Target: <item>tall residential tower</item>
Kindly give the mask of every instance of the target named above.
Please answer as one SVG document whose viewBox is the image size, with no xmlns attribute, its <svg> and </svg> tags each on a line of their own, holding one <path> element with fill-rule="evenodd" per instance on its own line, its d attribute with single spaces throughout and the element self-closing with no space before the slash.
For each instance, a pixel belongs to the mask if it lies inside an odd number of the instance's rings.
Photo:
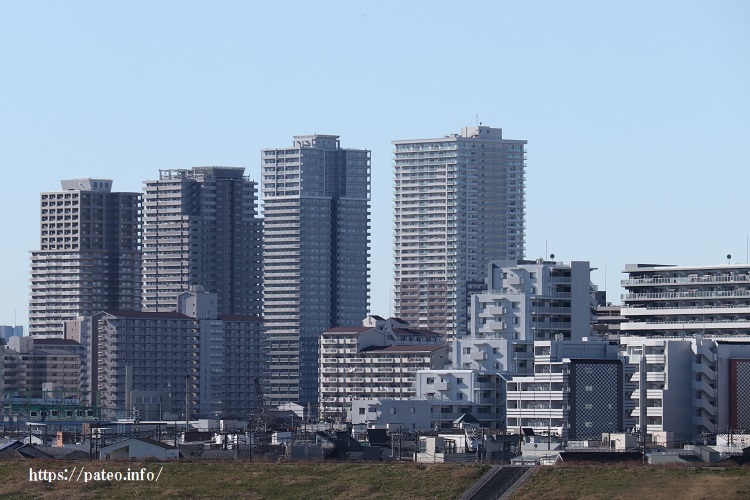
<svg viewBox="0 0 750 500">
<path fill-rule="evenodd" d="M 413 325 L 452 335 L 465 333 L 470 294 L 484 291 L 484 277 L 490 260 L 522 260 L 524 251 L 524 201 L 525 141 L 503 139 L 501 129 L 479 126 L 463 127 L 461 134 L 453 134 L 437 139 L 395 140 L 394 175 L 395 193 L 394 309 L 393 314 Z"/>
<path fill-rule="evenodd" d="M 291 147 L 262 150 L 262 185 L 264 204 L 264 315 L 271 344 L 270 384 L 267 396 L 270 403 L 293 402 L 316 405 L 318 393 L 318 340 L 322 332 L 333 327 L 359 324 L 367 314 L 368 300 L 370 162 L 370 150 L 341 149 L 338 135 L 317 135 L 295 136 Z"/>
<path fill-rule="evenodd" d="M 217 294 L 219 315 L 260 315 L 262 308 L 261 248 L 261 222 L 257 215 L 257 192 L 256 183 L 243 175 L 245 169 L 234 167 L 196 167 L 191 169 L 161 170 L 159 180 L 145 181 L 143 241 L 143 306 L 145 311 L 168 312 L 175 310 L 177 296 L 195 286 L 202 286 L 205 291 Z"/>
<path fill-rule="evenodd" d="M 140 230 L 141 194 L 112 192 L 112 179 L 77 178 L 62 181 L 62 191 L 41 193 L 41 228 L 40 249 L 31 253 L 31 286 L 29 332 L 33 335 L 63 335 L 63 321 L 109 309 L 118 310 L 137 309 L 140 305 Z"/>
</svg>

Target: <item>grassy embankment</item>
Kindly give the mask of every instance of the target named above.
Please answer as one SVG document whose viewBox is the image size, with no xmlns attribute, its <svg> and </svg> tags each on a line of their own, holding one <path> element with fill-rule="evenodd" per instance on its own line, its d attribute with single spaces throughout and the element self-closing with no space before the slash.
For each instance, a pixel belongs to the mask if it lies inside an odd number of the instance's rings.
<svg viewBox="0 0 750 500">
<path fill-rule="evenodd" d="M 640 498 L 652 500 L 657 499 L 681 500 L 750 498 L 750 468 L 746 467 L 711 468 L 678 466 L 620 465 L 563 465 L 559 466 L 540 468 L 529 482 L 513 495 L 512 500 L 575 499 L 626 499 Z"/>
<path fill-rule="evenodd" d="M 237 462 L 222 463 L 190 462 L 171 462 L 162 464 L 154 462 L 85 462 L 29 461 L 0 463 L 0 498 L 147 498 L 202 498 L 215 497 L 261 499 L 277 498 L 290 499 L 391 499 L 400 498 L 423 499 L 456 499 L 487 470 L 487 466 L 474 466 L 433 464 L 420 466 L 412 463 L 312 462 L 281 463 Z M 83 475 L 78 483 L 75 476 L 70 482 L 58 481 L 50 484 L 42 482 L 29 482 L 29 468 L 60 472 L 67 468 L 69 473 L 76 467 L 85 467 L 84 471 L 134 471 L 144 467 L 155 474 L 164 466 L 158 482 L 120 482 L 110 481 L 83 483 Z"/>
</svg>

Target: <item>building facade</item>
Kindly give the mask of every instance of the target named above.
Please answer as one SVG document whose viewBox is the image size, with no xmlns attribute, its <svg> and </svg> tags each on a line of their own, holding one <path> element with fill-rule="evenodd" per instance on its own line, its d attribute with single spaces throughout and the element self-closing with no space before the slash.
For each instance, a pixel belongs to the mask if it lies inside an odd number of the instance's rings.
<svg viewBox="0 0 750 500">
<path fill-rule="evenodd" d="M 750 402 L 747 396 L 750 362 L 750 336 L 704 337 L 641 337 L 629 336 L 621 339 L 624 357 L 633 368 L 631 379 L 634 389 L 631 395 L 630 411 L 634 427 L 658 443 L 665 445 L 690 442 L 705 436 L 720 433 L 727 434 L 749 428 Z"/>
<path fill-rule="evenodd" d="M 371 316 L 363 323 L 375 324 L 371 326 L 355 327 L 337 327 L 322 332 L 320 342 L 320 415 L 321 420 L 342 421 L 352 420 L 349 414 L 353 400 L 363 398 L 389 398 L 408 399 L 416 396 L 416 376 L 418 371 L 424 369 L 440 369 L 449 362 L 443 335 L 428 330 L 412 329 L 399 320 L 392 318 L 388 320 Z"/>
<path fill-rule="evenodd" d="M 255 316 L 221 315 L 217 313 L 218 301 L 216 294 L 195 290 L 178 295 L 176 312 L 105 312 L 92 320 L 80 323 L 93 329 L 98 345 L 98 363 L 92 370 L 96 374 L 102 409 L 109 418 L 133 417 L 133 410 L 138 411 L 140 416 L 158 419 L 191 417 L 215 417 L 244 419 L 261 411 L 263 379 L 267 376 L 267 352 L 262 320 Z"/>
<path fill-rule="evenodd" d="M 532 429 L 534 434 L 560 438 L 564 441 L 599 439 L 603 433 L 621 432 L 632 425 L 627 416 L 625 400 L 634 388 L 627 383 L 625 365 L 619 355 L 619 348 L 616 342 L 598 341 L 536 341 L 534 345 L 534 374 L 527 376 L 509 376 L 506 384 L 507 428 L 519 431 L 523 428 Z"/>
<path fill-rule="evenodd" d="M 81 345 L 69 339 L 53 338 L 47 339 L 29 336 L 21 337 L 14 336 L 9 343 L 6 355 L 15 356 L 17 360 L 8 364 L 18 370 L 18 377 L 11 376 L 10 380 L 15 379 L 13 384 L 6 387 L 6 391 L 32 398 L 53 398 L 56 393 L 63 395 L 74 395 L 78 398 L 81 381 L 81 366 L 80 359 Z"/>
<path fill-rule="evenodd" d="M 487 290 L 471 297 L 470 332 L 473 337 L 486 339 L 501 338 L 531 342 L 542 340 L 579 340 L 592 335 L 593 309 L 596 305 L 596 288 L 590 281 L 590 262 L 576 261 L 566 264 L 539 259 L 535 261 L 518 260 L 514 261 L 498 261 L 489 263 L 487 277 Z"/>
<path fill-rule="evenodd" d="M 219 314 L 260 315 L 262 311 L 261 244 L 261 222 L 257 213 L 257 187 L 255 182 L 244 176 L 244 169 L 233 167 L 195 167 L 191 169 L 160 170 L 160 179 L 144 182 L 143 267 L 143 310 L 154 312 L 174 312 L 176 296 L 194 286 L 201 286 L 208 292 L 217 293 Z"/>
<path fill-rule="evenodd" d="M 81 315 L 90 315 L 105 309 L 136 309 L 140 307 L 141 231 L 140 227 L 141 197 L 139 193 L 111 192 L 112 181 L 108 179 L 78 178 L 62 181 L 62 191 L 41 193 L 41 228 L 40 249 L 31 253 L 31 292 L 29 308 L 29 331 L 31 335 L 49 335 L 62 336 L 63 322 Z"/>
<path fill-rule="evenodd" d="M 293 402 L 316 405 L 318 398 L 318 354 L 320 333 L 329 328 L 357 324 L 366 316 L 368 307 L 370 151 L 341 148 L 338 136 L 326 135 L 295 136 L 291 147 L 262 150 L 261 160 L 264 207 L 264 317 L 271 343 L 271 374 L 268 395 L 272 403 Z"/>
<path fill-rule="evenodd" d="M 628 277 L 621 282 L 626 291 L 623 297 L 623 307 L 620 312 L 624 319 L 620 326 L 622 336 L 661 336 L 665 337 L 702 335 L 707 336 L 750 335 L 750 266 L 746 264 L 733 264 L 710 266 L 684 266 L 633 264 L 624 267 Z"/>
<path fill-rule="evenodd" d="M 501 129 L 482 126 L 463 127 L 461 134 L 454 134 L 438 139 L 394 140 L 395 233 L 393 298 L 395 315 L 416 326 L 452 335 L 466 333 L 468 299 L 473 291 L 482 291 L 487 264 L 494 260 L 521 259 L 524 253 L 525 141 L 503 139 Z"/>
<path fill-rule="evenodd" d="M 19 337 L 23 336 L 23 326 L 14 326 L 0 325 L 0 338 L 3 339 L 7 342 L 11 336 L 19 336 Z"/>
</svg>

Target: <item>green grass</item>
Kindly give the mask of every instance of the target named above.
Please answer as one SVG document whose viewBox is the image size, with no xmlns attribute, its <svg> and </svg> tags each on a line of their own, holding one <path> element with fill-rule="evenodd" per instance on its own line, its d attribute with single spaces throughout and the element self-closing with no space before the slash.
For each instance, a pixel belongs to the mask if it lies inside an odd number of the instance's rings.
<svg viewBox="0 0 750 500">
<path fill-rule="evenodd" d="M 401 498 L 424 499 L 456 499 L 487 470 L 488 466 L 441 464 L 421 465 L 410 463 L 316 462 L 274 463 L 244 462 L 173 462 L 165 463 L 28 461 L 0 463 L 0 498 L 111 498 L 115 499 L 154 498 L 213 498 L 217 497 L 259 499 L 279 498 L 288 499 L 388 499 Z M 102 470 L 126 472 L 144 467 L 155 474 L 164 466 L 158 483 L 110 481 L 83 483 L 83 475 L 80 481 L 46 483 L 29 481 L 29 468 L 72 472 L 73 468 L 82 466 L 88 471 Z"/>
<path fill-rule="evenodd" d="M 512 500 L 569 499 L 605 499 L 632 498 L 681 500 L 750 498 L 750 468 L 731 467 L 726 469 L 682 466 L 618 465 L 595 465 L 567 465 L 539 468 L 531 480 L 512 496 Z"/>
</svg>

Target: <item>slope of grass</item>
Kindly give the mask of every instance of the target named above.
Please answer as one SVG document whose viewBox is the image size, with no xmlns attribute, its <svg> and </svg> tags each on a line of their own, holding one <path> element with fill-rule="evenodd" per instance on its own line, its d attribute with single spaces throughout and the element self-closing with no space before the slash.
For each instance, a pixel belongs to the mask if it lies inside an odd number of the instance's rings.
<svg viewBox="0 0 750 500">
<path fill-rule="evenodd" d="M 567 465 L 539 468 L 531 479 L 512 496 L 512 500 L 568 499 L 599 499 L 638 498 L 679 500 L 750 498 L 750 467 L 711 468 L 678 466 L 620 465 L 600 465 Z"/>
<path fill-rule="evenodd" d="M 0 498 L 58 498 L 68 496 L 74 498 L 213 498 L 217 497 L 259 499 L 279 498 L 288 499 L 385 499 L 402 498 L 425 499 L 456 499 L 487 470 L 488 466 L 439 464 L 419 465 L 410 463 L 316 462 L 275 463 L 241 462 L 177 462 L 161 463 L 28 461 L 0 463 Z M 69 481 L 57 481 L 50 483 L 29 481 L 29 468 L 61 472 L 68 468 L 68 476 L 76 466 L 76 477 L 81 467 L 87 472 L 102 471 L 119 472 L 136 471 L 143 467 L 155 474 L 164 466 L 158 482 L 127 482 L 107 481 L 83 483 L 84 475 L 77 483 L 75 476 Z"/>
</svg>

